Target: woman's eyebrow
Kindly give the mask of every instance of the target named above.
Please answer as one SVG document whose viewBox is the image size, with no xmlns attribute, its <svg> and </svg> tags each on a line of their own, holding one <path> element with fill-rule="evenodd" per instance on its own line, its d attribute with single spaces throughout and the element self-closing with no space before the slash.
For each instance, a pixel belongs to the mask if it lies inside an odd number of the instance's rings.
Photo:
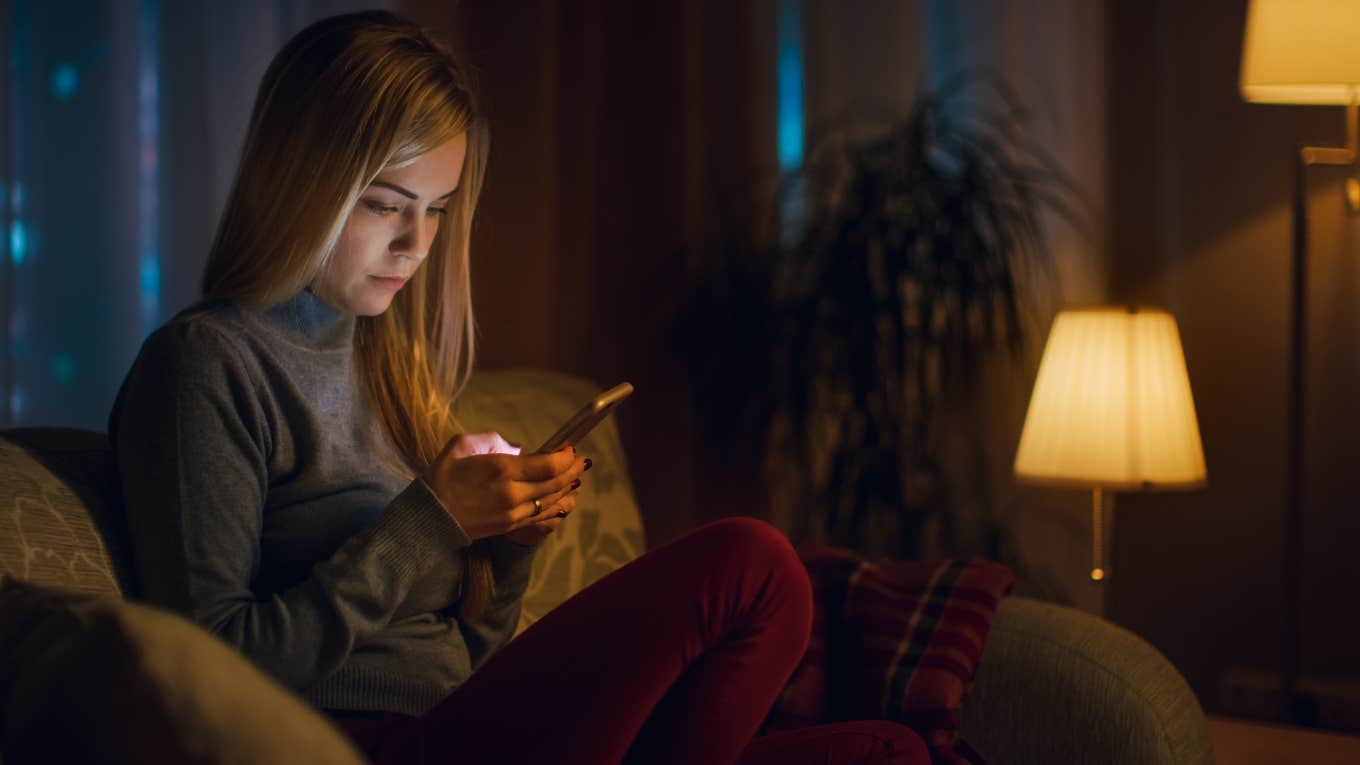
<svg viewBox="0 0 1360 765">
<path fill-rule="evenodd" d="M 414 200 L 418 198 L 417 194 L 396 184 L 384 181 L 373 181 L 370 185 L 384 187 L 403 195 L 410 199 Z M 457 188 L 437 198 L 437 200 L 449 199 L 457 190 Z"/>
</svg>

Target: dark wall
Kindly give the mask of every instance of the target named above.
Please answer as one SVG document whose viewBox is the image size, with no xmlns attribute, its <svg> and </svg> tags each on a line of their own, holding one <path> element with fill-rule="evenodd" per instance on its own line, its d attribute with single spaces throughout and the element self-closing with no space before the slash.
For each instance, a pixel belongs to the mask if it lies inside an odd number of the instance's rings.
<svg viewBox="0 0 1360 765">
<path fill-rule="evenodd" d="M 762 515 L 754 474 L 708 462 L 703 444 L 696 444 L 681 358 L 665 336 L 679 296 L 674 269 L 683 244 L 704 230 L 721 204 L 721 197 L 774 161 L 774 24 L 763 21 L 770 10 L 764 3 L 643 3 L 596 0 L 573 2 L 459 3 L 407 0 L 398 9 L 453 38 L 477 71 L 492 128 L 491 162 L 474 235 L 474 293 L 481 330 L 481 367 L 492 368 L 531 365 L 587 376 L 603 386 L 630 379 L 637 393 L 617 414 L 650 544 L 655 545 L 712 518 L 735 514 Z"/>
<path fill-rule="evenodd" d="M 1244 688 L 1279 682 L 1269 674 L 1280 669 L 1288 391 L 1291 153 L 1296 144 L 1337 145 L 1344 140 L 1344 114 L 1340 108 L 1255 105 L 1243 102 L 1236 87 L 1247 3 L 1241 0 L 1110 3 L 1110 175 L 1112 296 L 1118 301 L 1163 305 L 1179 319 L 1208 464 L 1209 488 L 1197 492 L 1120 496 L 1115 547 L 1117 576 L 1110 582 L 1113 618 L 1152 641 L 1182 668 L 1209 709 L 1249 714 L 1259 703 Z M 1310 267 L 1304 546 L 1303 672 L 1319 676 L 1360 678 L 1360 654 L 1354 650 L 1360 619 L 1352 604 L 1360 570 L 1355 558 L 1360 516 L 1353 510 L 1360 485 L 1353 444 L 1360 417 L 1354 394 L 1360 384 L 1360 291 L 1357 287 L 1356 221 L 1341 212 L 1341 172 L 1319 168 L 1310 174 L 1311 254 Z"/>
</svg>

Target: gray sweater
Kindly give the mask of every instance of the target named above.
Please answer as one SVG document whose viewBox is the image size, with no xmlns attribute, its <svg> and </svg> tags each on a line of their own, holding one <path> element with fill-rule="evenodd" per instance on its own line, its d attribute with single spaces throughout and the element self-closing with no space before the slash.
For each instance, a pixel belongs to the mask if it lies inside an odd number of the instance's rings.
<svg viewBox="0 0 1360 765">
<path fill-rule="evenodd" d="M 512 636 L 535 551 L 498 536 L 489 540 L 497 591 L 485 619 L 474 626 L 459 623 L 453 610 L 461 591 L 462 557 L 471 541 L 423 480 L 401 477 L 383 465 L 379 452 L 392 455 L 354 382 L 352 345 L 355 318 L 305 292 L 265 312 L 250 311 L 228 301 L 202 303 L 185 311 L 148 337 L 120 390 L 108 425 L 126 510 L 141 598 L 186 614 L 237 648 L 264 670 L 320 707 L 422 714 L 439 701 Z"/>
</svg>

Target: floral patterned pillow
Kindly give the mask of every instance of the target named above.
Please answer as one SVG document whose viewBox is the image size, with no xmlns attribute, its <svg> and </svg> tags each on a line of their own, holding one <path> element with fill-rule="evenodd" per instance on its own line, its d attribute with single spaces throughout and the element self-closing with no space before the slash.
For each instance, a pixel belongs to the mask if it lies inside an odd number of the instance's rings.
<svg viewBox="0 0 1360 765">
<path fill-rule="evenodd" d="M 125 563 L 126 548 L 114 514 L 116 507 L 104 499 L 113 493 L 112 472 L 106 440 L 96 432 L 54 428 L 6 430 L 0 438 L 0 553 L 0 576 L 55 585 L 82 592 L 113 593 L 123 592 L 131 575 Z"/>
</svg>

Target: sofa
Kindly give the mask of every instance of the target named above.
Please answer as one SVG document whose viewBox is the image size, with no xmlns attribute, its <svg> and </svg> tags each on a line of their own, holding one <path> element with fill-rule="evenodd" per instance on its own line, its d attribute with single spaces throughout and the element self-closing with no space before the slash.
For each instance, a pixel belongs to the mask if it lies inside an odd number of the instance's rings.
<svg viewBox="0 0 1360 765">
<path fill-rule="evenodd" d="M 1204 713 L 1184 678 L 1151 645 L 1121 628 L 1076 610 L 1012 595 L 1002 600 L 969 692 L 958 714 L 961 735 L 991 763 L 1207 763 L 1213 760 Z M 135 597 L 138 588 L 130 565 L 107 439 L 97 431 L 58 428 L 23 428 L 0 431 L 0 518 L 0 575 L 86 593 Z M 595 430 L 579 447 L 596 462 L 571 520 L 545 541 L 536 558 L 519 632 L 583 587 L 646 551 L 646 539 L 617 428 L 611 420 Z M 477 372 L 458 405 L 457 416 L 468 431 L 497 430 L 515 443 L 537 443 L 600 388 L 589 381 L 543 370 L 515 369 Z"/>
</svg>

